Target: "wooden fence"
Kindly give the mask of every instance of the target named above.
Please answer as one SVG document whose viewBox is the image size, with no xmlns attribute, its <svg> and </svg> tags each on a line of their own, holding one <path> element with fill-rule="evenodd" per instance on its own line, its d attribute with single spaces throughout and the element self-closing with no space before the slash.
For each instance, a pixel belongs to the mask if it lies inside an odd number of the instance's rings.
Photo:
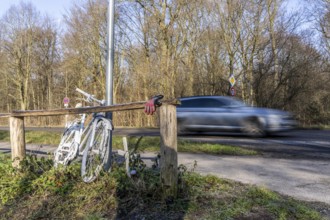
<svg viewBox="0 0 330 220">
<path fill-rule="evenodd" d="M 175 99 L 168 101 L 163 101 L 162 107 L 159 107 L 160 115 L 160 137 L 161 141 L 160 150 L 160 167 L 161 173 L 160 175 L 164 198 L 173 197 L 177 197 L 177 189 L 178 173 L 177 169 L 178 165 L 177 152 L 177 128 L 176 107 L 179 103 L 179 101 Z M 37 110 L 17 111 L 7 114 L 0 114 L 0 117 L 9 117 L 11 150 L 11 156 L 13 160 L 13 166 L 18 167 L 19 163 L 26 155 L 25 133 L 24 120 L 25 117 L 56 116 L 60 115 L 79 114 L 84 113 L 107 112 L 126 111 L 131 110 L 144 109 L 145 102 L 133 102 L 135 103 L 119 104 L 108 106 L 87 107 L 79 108 L 56 109 L 50 110 Z"/>
</svg>

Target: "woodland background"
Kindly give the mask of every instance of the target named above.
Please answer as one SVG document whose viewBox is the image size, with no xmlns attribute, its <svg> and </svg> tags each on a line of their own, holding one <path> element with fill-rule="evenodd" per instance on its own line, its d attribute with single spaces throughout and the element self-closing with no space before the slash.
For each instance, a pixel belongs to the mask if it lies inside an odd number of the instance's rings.
<svg viewBox="0 0 330 220">
<path fill-rule="evenodd" d="M 125 0 L 116 0 L 115 29 L 114 103 L 124 103 L 147 100 L 153 95 L 161 93 L 168 99 L 178 97 L 196 95 L 228 95 L 230 85 L 228 79 L 232 73 L 236 79 L 236 96 L 250 105 L 281 109 L 293 112 L 304 125 L 322 124 L 330 125 L 330 0 L 300 0 L 309 5 L 304 10 L 294 11 L 287 10 L 288 0 Z M 63 15 L 64 23 L 59 24 L 49 15 L 42 15 L 32 3 L 20 3 L 11 7 L 0 20 L 0 112 L 10 112 L 14 110 L 29 110 L 63 108 L 63 98 L 67 96 L 71 99 L 70 107 L 74 107 L 78 95 L 75 91 L 76 86 L 103 99 L 105 94 L 106 37 L 107 33 L 107 10 L 108 2 L 104 0 L 84 0 L 74 5 Z M 151 126 L 155 124 L 154 119 L 146 116 L 142 111 L 114 113 L 115 126 Z M 62 117 L 30 119 L 30 123 L 49 125 L 62 124 Z"/>
</svg>

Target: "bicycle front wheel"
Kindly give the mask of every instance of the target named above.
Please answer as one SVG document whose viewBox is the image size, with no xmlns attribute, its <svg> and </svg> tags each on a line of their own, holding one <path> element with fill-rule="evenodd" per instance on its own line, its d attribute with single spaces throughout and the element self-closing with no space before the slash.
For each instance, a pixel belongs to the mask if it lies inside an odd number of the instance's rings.
<svg viewBox="0 0 330 220">
<path fill-rule="evenodd" d="M 110 141 L 112 129 L 111 121 L 105 118 L 98 118 L 92 122 L 94 126 L 91 126 L 92 131 L 87 142 L 87 147 L 83 154 L 81 170 L 81 174 L 84 182 L 88 183 L 95 180 L 99 174 L 102 169 L 106 171 L 110 169 L 111 165 L 111 153 L 112 149 Z"/>
<path fill-rule="evenodd" d="M 61 141 L 58 147 L 54 153 L 54 165 L 56 168 L 60 164 L 66 166 L 76 157 L 78 149 L 78 144 L 75 140 L 75 136 L 78 128 L 75 124 L 66 129 L 62 136 Z"/>
</svg>

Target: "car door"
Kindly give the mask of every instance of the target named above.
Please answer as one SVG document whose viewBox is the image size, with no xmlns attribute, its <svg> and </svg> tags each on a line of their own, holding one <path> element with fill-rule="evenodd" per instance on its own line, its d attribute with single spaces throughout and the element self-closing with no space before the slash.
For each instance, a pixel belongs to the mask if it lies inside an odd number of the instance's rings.
<svg viewBox="0 0 330 220">
<path fill-rule="evenodd" d="M 240 113 L 240 108 L 231 106 L 231 99 L 220 97 L 198 97 L 200 98 L 186 99 L 181 100 L 182 105 L 177 107 L 178 124 L 181 130 L 202 131 L 231 131 L 238 130 L 239 128 L 242 115 Z"/>
<path fill-rule="evenodd" d="M 185 130 L 198 131 L 215 131 L 228 130 L 230 123 L 233 119 L 231 114 L 231 110 L 226 107 L 226 103 L 224 103 L 221 99 L 204 97 L 199 97 L 201 98 L 185 99 L 181 100 L 182 105 L 178 107 L 178 122 Z"/>
</svg>

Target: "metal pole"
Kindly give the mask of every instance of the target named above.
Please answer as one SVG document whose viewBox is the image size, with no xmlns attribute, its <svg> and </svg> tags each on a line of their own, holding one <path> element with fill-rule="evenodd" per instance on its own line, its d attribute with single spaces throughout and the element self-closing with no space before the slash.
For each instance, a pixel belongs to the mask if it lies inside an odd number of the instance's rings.
<svg viewBox="0 0 330 220">
<path fill-rule="evenodd" d="M 107 57 L 106 78 L 106 104 L 108 105 L 112 105 L 113 103 L 113 80 L 114 60 L 114 16 L 115 0 L 109 0 L 108 13 L 108 26 L 107 53 Z"/>
<path fill-rule="evenodd" d="M 108 20 L 107 18 L 108 26 L 107 47 L 107 55 L 106 76 L 106 104 L 108 105 L 112 105 L 113 103 L 113 86 L 114 54 L 114 16 L 115 0 L 109 0 L 108 13 Z M 112 131 L 109 136 L 108 149 L 112 150 Z M 107 112 L 106 115 L 107 118 L 112 119 L 112 112 Z M 110 158 L 112 152 L 109 152 Z"/>
</svg>

